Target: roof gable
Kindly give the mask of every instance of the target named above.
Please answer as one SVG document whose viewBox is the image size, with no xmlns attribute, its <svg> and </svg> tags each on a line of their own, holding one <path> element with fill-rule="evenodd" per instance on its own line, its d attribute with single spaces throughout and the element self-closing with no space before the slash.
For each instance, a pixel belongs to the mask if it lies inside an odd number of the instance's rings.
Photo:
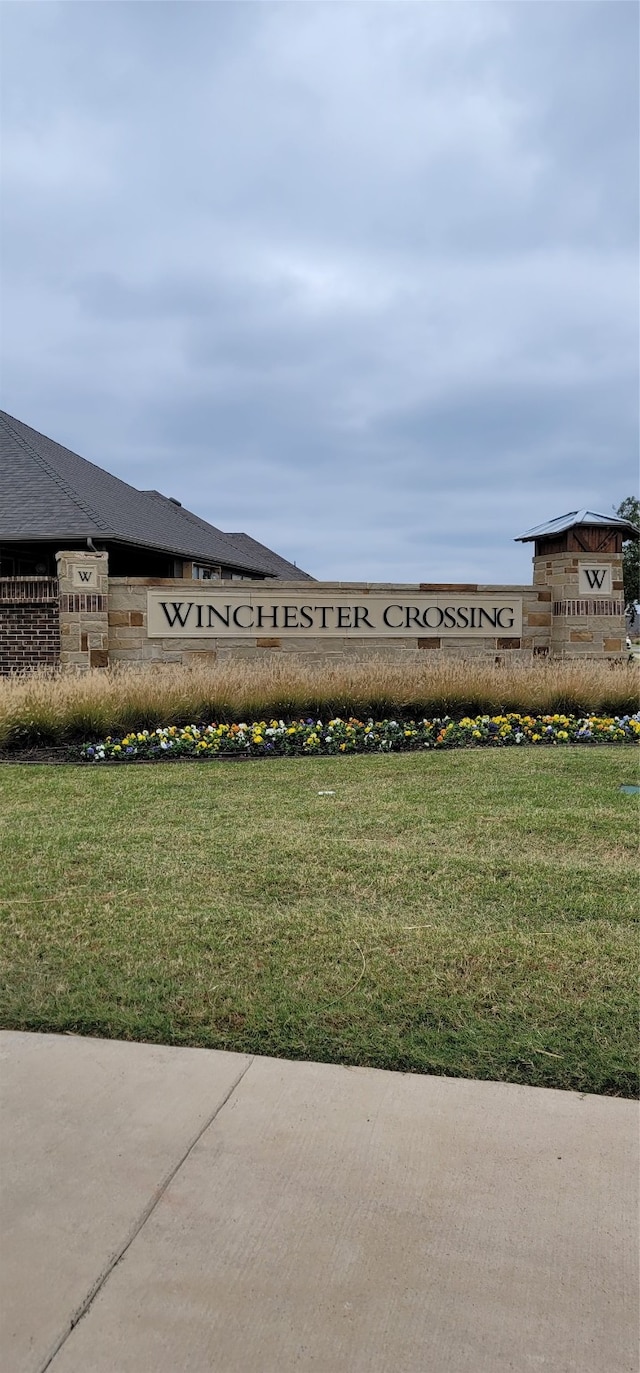
<svg viewBox="0 0 640 1373">
<path fill-rule="evenodd" d="M 0 410 L 0 463 L 2 474 L 2 499 L 0 515 L 0 538 L 6 541 L 84 539 L 88 537 L 132 544 L 203 562 L 219 564 L 257 575 L 286 575 L 272 571 L 273 560 L 284 565 L 292 575 L 307 576 L 250 539 L 245 547 L 161 493 L 140 491 L 13 417 Z"/>
</svg>

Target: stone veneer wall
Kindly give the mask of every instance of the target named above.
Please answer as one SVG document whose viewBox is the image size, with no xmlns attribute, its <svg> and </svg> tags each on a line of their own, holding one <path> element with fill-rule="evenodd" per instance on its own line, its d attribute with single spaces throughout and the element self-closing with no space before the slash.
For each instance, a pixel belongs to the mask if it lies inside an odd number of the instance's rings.
<svg viewBox="0 0 640 1373">
<path fill-rule="evenodd" d="M 551 603 L 550 648 L 552 656 L 616 658 L 624 652 L 626 631 L 622 559 L 622 554 L 602 552 L 577 554 L 565 551 L 551 554 L 542 553 L 534 558 L 534 587 L 549 594 Z M 594 565 L 611 568 L 611 591 L 609 595 L 594 594 L 586 596 L 579 588 L 580 565 Z"/>
<path fill-rule="evenodd" d="M 379 592 L 394 595 L 421 593 L 521 597 L 523 620 L 521 637 L 440 637 L 435 633 L 423 637 L 319 638 L 280 635 L 230 638 L 147 637 L 147 589 L 160 588 L 182 598 L 185 592 L 185 578 L 109 578 L 107 553 L 64 551 L 58 553 L 60 664 L 80 668 L 107 666 L 107 662 L 140 663 L 202 663 L 235 659 L 257 660 L 266 655 L 292 654 L 308 661 L 366 660 L 374 657 L 397 661 L 421 661 L 425 652 L 439 651 L 451 657 L 481 656 L 494 661 L 530 660 L 532 656 L 618 658 L 624 654 L 625 623 L 622 584 L 621 553 L 574 554 L 566 552 L 535 556 L 533 585 L 455 584 L 312 583 L 314 590 L 343 597 L 351 593 Z M 579 588 L 580 565 L 597 563 L 611 568 L 611 591 L 607 597 L 584 597 Z M 310 592 L 310 583 L 269 580 L 242 584 L 245 591 Z M 44 654 L 54 653 L 49 610 L 42 639 Z M 217 593 L 225 585 L 237 592 L 237 583 L 214 583 Z M 6 650 L 13 666 L 12 651 Z"/>
<path fill-rule="evenodd" d="M 60 661 L 62 665 L 84 668 L 108 666 L 108 610 L 109 598 L 108 553 L 64 551 L 57 554 L 58 575 L 60 594 Z"/>
<path fill-rule="evenodd" d="M 235 659 L 258 659 L 267 654 L 294 654 L 308 661 L 366 660 L 372 657 L 404 661 L 422 661 L 424 652 L 440 650 L 448 656 L 481 656 L 508 661 L 548 655 L 551 647 L 552 589 L 546 585 L 534 586 L 416 584 L 411 586 L 376 583 L 315 583 L 313 589 L 343 594 L 356 591 L 409 592 L 469 592 L 523 597 L 523 637 L 456 638 L 439 636 L 358 639 L 343 637 L 321 638 L 278 636 L 258 636 L 254 639 L 208 638 L 205 644 L 201 638 L 147 638 L 147 591 L 149 587 L 165 588 L 181 596 L 185 594 L 185 580 L 111 578 L 109 582 L 108 649 L 110 662 L 153 662 L 202 663 Z M 274 585 L 279 590 L 309 590 L 309 582 L 243 583 L 247 591 Z M 229 583 L 230 588 L 237 590 L 237 583 Z M 218 592 L 222 583 L 216 581 L 215 587 Z"/>
</svg>

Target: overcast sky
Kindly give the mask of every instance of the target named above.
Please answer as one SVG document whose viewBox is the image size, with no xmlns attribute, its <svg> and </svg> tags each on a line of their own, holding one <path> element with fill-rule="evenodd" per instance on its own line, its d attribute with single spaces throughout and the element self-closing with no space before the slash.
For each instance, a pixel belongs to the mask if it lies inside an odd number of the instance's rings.
<svg viewBox="0 0 640 1373">
<path fill-rule="evenodd" d="M 617 1 L 532 3 L 343 3 L 54 3 L 4 4 L 3 408 L 138 487 L 157 487 L 225 530 L 245 530 L 322 579 L 529 581 L 531 549 L 511 542 L 523 529 L 581 506 L 606 511 L 635 489 L 638 446 L 638 7 Z"/>
</svg>

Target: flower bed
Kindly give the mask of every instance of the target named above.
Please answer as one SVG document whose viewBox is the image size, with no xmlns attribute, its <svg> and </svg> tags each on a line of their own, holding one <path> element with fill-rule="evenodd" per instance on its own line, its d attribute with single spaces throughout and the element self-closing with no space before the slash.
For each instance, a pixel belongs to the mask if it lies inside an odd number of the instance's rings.
<svg viewBox="0 0 640 1373">
<path fill-rule="evenodd" d="M 405 751 L 459 747 L 621 743 L 640 738 L 640 715 L 616 717 L 549 715 L 525 715 L 512 713 L 504 715 L 410 721 L 345 719 L 283 721 L 177 726 L 135 732 L 82 746 L 82 757 L 88 761 L 126 761 L 173 756 L 200 757 L 224 755 L 274 756 Z"/>
</svg>

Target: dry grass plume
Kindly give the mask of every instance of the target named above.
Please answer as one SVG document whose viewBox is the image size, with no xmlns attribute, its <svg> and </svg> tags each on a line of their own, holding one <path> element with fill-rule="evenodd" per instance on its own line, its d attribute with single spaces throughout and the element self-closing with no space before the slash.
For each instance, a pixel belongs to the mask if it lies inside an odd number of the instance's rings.
<svg viewBox="0 0 640 1373">
<path fill-rule="evenodd" d="M 59 744 L 160 725 L 307 716 L 435 717 L 512 711 L 628 714 L 638 707 L 638 675 L 632 664 L 586 662 L 539 662 L 527 664 L 500 665 L 430 656 L 425 665 L 379 662 L 321 665 L 286 660 L 253 663 L 228 661 L 212 667 L 161 665 L 133 669 L 123 666 L 83 673 L 48 669 L 0 678 L 0 747 L 8 748 L 36 744 Z"/>
</svg>

